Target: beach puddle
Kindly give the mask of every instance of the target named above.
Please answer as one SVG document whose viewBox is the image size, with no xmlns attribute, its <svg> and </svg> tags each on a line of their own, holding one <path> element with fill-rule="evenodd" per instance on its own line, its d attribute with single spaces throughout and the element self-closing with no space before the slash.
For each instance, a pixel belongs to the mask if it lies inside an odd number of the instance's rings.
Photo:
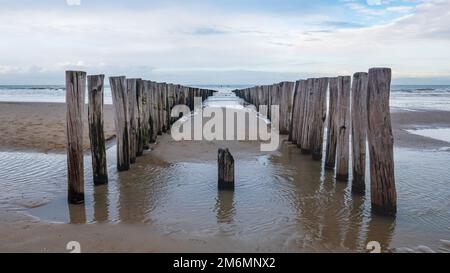
<svg viewBox="0 0 450 273">
<path fill-rule="evenodd" d="M 238 240 L 254 250 L 267 251 L 298 251 L 313 249 L 329 251 L 350 250 L 364 251 L 367 241 L 379 241 L 383 248 L 428 246 L 436 250 L 440 248 L 442 239 L 449 239 L 450 215 L 450 197 L 448 191 L 448 178 L 450 173 L 442 164 L 450 161 L 450 154 L 440 152 L 421 152 L 404 149 L 395 149 L 398 196 L 398 214 L 395 220 L 371 215 L 369 197 L 351 195 L 350 184 L 334 181 L 332 172 L 323 172 L 321 163 L 310 160 L 309 156 L 302 155 L 294 146 L 285 143 L 278 154 L 249 156 L 244 159 L 236 158 L 236 188 L 234 192 L 217 190 L 217 162 L 191 162 L 187 153 L 184 161 L 166 162 L 152 156 L 152 152 L 146 153 L 128 172 L 118 173 L 115 169 L 115 146 L 108 150 L 110 184 L 94 188 L 90 169 L 90 156 L 85 156 L 86 182 L 86 204 L 79 206 L 68 205 L 66 201 L 66 155 L 31 153 L 0 153 L 1 197 L 0 209 L 20 211 L 50 222 L 79 224 L 90 223 L 119 223 L 151 225 L 162 234 L 172 234 L 205 240 Z"/>
</svg>

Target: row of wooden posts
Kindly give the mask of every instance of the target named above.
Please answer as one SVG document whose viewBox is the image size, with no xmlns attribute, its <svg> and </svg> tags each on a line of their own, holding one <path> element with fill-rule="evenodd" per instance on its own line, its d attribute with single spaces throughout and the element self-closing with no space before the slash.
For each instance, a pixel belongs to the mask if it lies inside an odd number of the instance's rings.
<svg viewBox="0 0 450 273">
<path fill-rule="evenodd" d="M 136 163 L 136 158 L 143 155 L 144 150 L 149 149 L 149 144 L 156 142 L 157 136 L 169 131 L 176 118 L 171 118 L 171 111 L 174 106 L 179 104 L 186 105 L 192 110 L 194 109 L 194 98 L 199 97 L 205 100 L 216 91 L 165 83 L 160 83 L 139 79 L 128 79 L 124 76 L 109 78 L 115 114 L 115 121 L 117 148 L 117 170 L 122 171 L 130 170 L 131 164 Z M 86 72 L 78 71 L 66 71 L 67 133 L 68 190 L 68 201 L 72 204 L 84 203 L 83 125 L 83 115 L 85 102 L 86 84 L 87 79 L 88 103 L 88 114 L 90 145 L 92 162 L 94 185 L 102 185 L 108 182 L 106 155 L 106 146 L 103 126 L 104 114 L 103 108 L 104 102 L 104 75 L 97 75 L 87 76 Z"/>
<path fill-rule="evenodd" d="M 397 207 L 397 201 L 394 171 L 393 146 L 393 138 L 390 115 L 389 99 L 390 95 L 391 69 L 387 68 L 372 68 L 367 72 L 354 73 L 353 82 L 350 76 L 343 76 L 328 78 L 312 78 L 295 82 L 283 82 L 278 84 L 254 87 L 234 91 L 238 96 L 257 107 L 267 105 L 269 110 L 271 105 L 280 105 L 280 122 L 279 126 L 281 134 L 289 134 L 289 140 L 299 148 L 303 154 L 311 154 L 314 160 L 322 160 L 325 127 L 327 128 L 325 156 L 324 162 L 326 170 L 335 170 L 336 180 L 347 181 L 349 177 L 350 139 L 351 134 L 352 176 L 352 192 L 359 194 L 365 194 L 366 146 L 368 140 L 370 164 L 370 186 L 372 211 L 384 215 L 395 216 Z M 270 110 L 268 116 L 269 120 L 271 116 Z"/>
</svg>

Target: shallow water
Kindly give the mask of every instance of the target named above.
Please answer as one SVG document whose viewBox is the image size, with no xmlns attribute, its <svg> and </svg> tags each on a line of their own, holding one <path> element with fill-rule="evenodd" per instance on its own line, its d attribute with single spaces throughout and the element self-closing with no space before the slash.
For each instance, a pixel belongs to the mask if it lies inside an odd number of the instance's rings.
<svg viewBox="0 0 450 273">
<path fill-rule="evenodd" d="M 422 129 L 410 130 L 406 130 L 410 133 L 435 139 L 443 141 L 448 142 L 450 143 L 450 128 L 437 128 L 433 129 Z"/>
<path fill-rule="evenodd" d="M 0 209 L 22 211 L 48 221 L 69 223 L 118 222 L 151 224 L 162 233 L 214 238 L 229 237 L 242 241 L 261 250 L 280 250 L 293 251 L 307 248 L 363 250 L 367 241 L 379 241 L 384 248 L 426 245 L 438 250 L 441 239 L 449 239 L 450 215 L 450 194 L 448 190 L 448 179 L 450 172 L 442 163 L 450 161 L 450 154 L 446 152 L 420 152 L 396 148 L 396 170 L 398 190 L 398 214 L 395 220 L 371 215 L 369 200 L 365 197 L 353 196 L 347 183 L 335 182 L 332 173 L 321 171 L 321 164 L 299 153 L 297 149 L 285 144 L 279 155 L 260 156 L 252 160 L 236 160 L 236 188 L 234 192 L 217 190 L 217 167 L 215 162 L 188 162 L 166 163 L 153 158 L 150 153 L 140 159 L 130 172 L 116 173 L 115 168 L 115 147 L 108 150 L 110 185 L 93 188 L 91 180 L 89 156 L 85 158 L 86 168 L 86 206 L 68 206 L 65 198 L 66 180 L 65 155 L 30 153 L 0 153 L 0 169 L 1 176 Z"/>
<path fill-rule="evenodd" d="M 312 250 L 323 251 L 364 250 L 368 241 L 379 241 L 384 250 L 400 247 L 411 247 L 425 245 L 437 250 L 442 246 L 440 240 L 450 240 L 450 197 L 449 184 L 450 170 L 446 167 L 450 161 L 450 153 L 437 151 L 423 151 L 395 148 L 395 161 L 398 196 L 398 213 L 396 219 L 379 217 L 371 214 L 369 196 L 356 196 L 351 194 L 350 183 L 335 182 L 332 172 L 325 172 L 321 162 L 312 161 L 310 156 L 302 155 L 296 147 L 285 142 L 277 153 L 253 155 L 251 151 L 236 158 L 236 187 L 234 192 L 217 190 L 217 162 L 192 158 L 192 154 L 186 153 L 183 160 L 167 162 L 148 152 L 127 172 L 117 173 L 116 168 L 116 153 L 115 146 L 107 150 L 107 158 L 110 184 L 93 188 L 90 157 L 85 155 L 86 185 L 86 204 L 81 206 L 68 206 L 66 200 L 66 155 L 0 151 L 0 210 L 15 211 L 32 215 L 46 221 L 81 224 L 102 222 L 138 224 L 143 223 L 153 226 L 159 233 L 217 242 L 235 240 L 254 251 L 297 251 Z M 240 251 L 225 246 L 224 251 Z"/>
</svg>

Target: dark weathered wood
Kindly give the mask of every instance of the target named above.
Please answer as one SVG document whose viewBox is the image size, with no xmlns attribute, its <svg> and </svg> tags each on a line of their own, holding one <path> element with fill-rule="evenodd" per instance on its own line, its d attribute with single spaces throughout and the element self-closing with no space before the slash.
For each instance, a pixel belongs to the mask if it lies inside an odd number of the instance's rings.
<svg viewBox="0 0 450 273">
<path fill-rule="evenodd" d="M 137 79 L 127 79 L 127 88 L 128 104 L 128 108 L 129 116 L 128 114 L 130 132 L 129 133 L 130 159 L 130 163 L 135 163 L 138 152 L 138 128 L 139 110 L 137 104 Z"/>
<path fill-rule="evenodd" d="M 290 125 L 289 130 L 289 134 L 288 141 L 294 143 L 296 142 L 297 134 L 298 118 L 298 114 L 297 110 L 299 102 L 298 103 L 299 90 L 298 92 L 300 81 L 296 81 L 293 93 L 293 104 L 292 108 Z"/>
<path fill-rule="evenodd" d="M 397 204 L 397 199 L 394 170 L 394 163 L 393 148 L 394 140 L 392 132 L 389 101 L 391 78 L 391 69 L 387 68 L 373 68 L 369 70 L 368 81 L 367 109 L 368 117 L 368 135 L 370 160 L 371 188 L 371 197 L 372 211 L 383 215 L 392 216 L 396 216 Z"/>
<path fill-rule="evenodd" d="M 84 203 L 84 168 L 83 145 L 83 114 L 85 101 L 86 81 L 86 73 L 78 71 L 66 71 L 66 103 L 67 107 L 66 118 L 67 150 L 68 182 L 68 202 L 71 204 L 80 204 Z"/>
<path fill-rule="evenodd" d="M 142 156 L 143 154 L 145 143 L 143 130 L 144 124 L 144 87 L 145 81 L 140 79 L 138 79 L 136 85 L 136 96 L 138 119 L 138 125 L 137 146 L 137 156 Z"/>
<path fill-rule="evenodd" d="M 173 84 L 168 84 L 167 87 L 167 104 L 166 109 L 167 127 L 167 131 L 171 131 L 170 130 L 172 123 L 171 110 L 174 104 L 175 98 L 175 90 L 176 86 Z"/>
<path fill-rule="evenodd" d="M 299 86 L 297 91 L 298 93 L 298 105 L 297 109 L 298 121 L 294 143 L 297 144 L 297 147 L 300 148 L 303 140 L 303 136 L 304 128 L 303 128 L 305 120 L 304 121 L 305 109 L 306 100 L 307 88 L 307 81 L 305 80 L 300 80 L 299 82 Z"/>
<path fill-rule="evenodd" d="M 158 86 L 158 96 L 157 100 L 159 112 L 158 114 L 159 116 L 159 125 L 160 125 L 158 133 L 160 135 L 162 135 L 163 132 L 165 132 L 165 123 L 164 119 L 165 117 L 164 112 L 165 112 L 164 108 L 165 96 L 164 98 L 165 88 L 165 83 L 159 83 Z"/>
<path fill-rule="evenodd" d="M 129 138 L 129 129 L 128 106 L 127 85 L 127 81 L 124 75 L 120 77 L 109 77 L 111 89 L 113 102 L 115 113 L 115 125 L 116 129 L 117 149 L 117 169 L 120 171 L 125 171 L 130 169 Z"/>
<path fill-rule="evenodd" d="M 315 79 L 308 79 L 306 85 L 306 91 L 304 101 L 303 122 L 302 126 L 303 128 L 302 132 L 302 136 L 300 148 L 303 154 L 311 154 L 311 136 L 313 123 L 313 119 L 314 115 L 313 111 L 314 85 Z"/>
<path fill-rule="evenodd" d="M 143 121 L 145 125 L 143 128 L 144 132 L 144 146 L 145 150 L 150 148 L 149 144 L 152 143 L 151 138 L 152 133 L 151 120 L 150 106 L 151 97 L 151 93 L 152 83 L 149 81 L 144 81 L 144 100 L 143 104 L 144 112 L 144 118 L 145 120 Z"/>
<path fill-rule="evenodd" d="M 324 125 L 326 117 L 326 93 L 328 86 L 328 78 L 319 78 L 314 80 L 314 89 L 312 101 L 313 106 L 312 109 L 312 119 L 311 142 L 310 146 L 311 148 L 312 158 L 315 160 L 321 160 L 323 151 L 323 137 Z"/>
<path fill-rule="evenodd" d="M 92 160 L 93 176 L 94 185 L 102 185 L 108 183 L 107 165 L 106 156 L 106 146 L 104 132 L 104 113 L 103 109 L 104 101 L 104 75 L 95 75 L 91 76 L 88 76 L 88 117 L 89 127 L 90 147 Z"/>
<path fill-rule="evenodd" d="M 365 180 L 366 158 L 367 123 L 367 97 L 368 77 L 368 73 L 355 73 L 353 77 L 352 88 L 351 112 L 352 122 L 352 192 L 362 194 L 365 192 Z"/>
<path fill-rule="evenodd" d="M 330 78 L 329 83 L 329 101 L 328 114 L 327 137 L 326 152 L 325 165 L 325 169 L 334 170 L 335 166 L 336 158 L 337 133 L 337 113 L 338 105 L 337 107 L 338 99 L 338 77 L 333 77 L 335 78 Z"/>
<path fill-rule="evenodd" d="M 158 106 L 157 99 L 158 101 L 158 84 L 155 82 L 150 82 L 149 96 L 150 98 L 149 104 L 150 110 L 149 109 L 152 122 L 152 133 L 151 140 L 150 138 L 151 143 L 155 143 L 157 139 L 157 137 L 159 130 Z"/>
<path fill-rule="evenodd" d="M 218 185 L 219 189 L 234 189 L 235 180 L 234 165 L 234 159 L 228 149 L 219 149 L 218 154 Z"/>
<path fill-rule="evenodd" d="M 337 120 L 336 127 L 337 125 L 337 131 L 336 164 L 336 179 L 342 181 L 348 180 L 349 166 L 349 137 L 351 122 L 350 110 L 351 76 L 342 76 L 338 78 L 338 87 Z"/>
<path fill-rule="evenodd" d="M 168 87 L 167 83 L 163 83 L 161 89 L 161 106 L 162 124 L 163 124 L 162 128 L 162 132 L 165 133 L 168 131 L 168 114 L 167 110 L 168 106 Z"/>
<path fill-rule="evenodd" d="M 283 82 L 279 84 L 280 107 L 280 121 L 279 130 L 280 134 L 289 134 L 290 125 L 292 112 L 292 103 L 293 105 L 292 99 L 293 91 L 294 93 L 295 82 Z"/>
</svg>

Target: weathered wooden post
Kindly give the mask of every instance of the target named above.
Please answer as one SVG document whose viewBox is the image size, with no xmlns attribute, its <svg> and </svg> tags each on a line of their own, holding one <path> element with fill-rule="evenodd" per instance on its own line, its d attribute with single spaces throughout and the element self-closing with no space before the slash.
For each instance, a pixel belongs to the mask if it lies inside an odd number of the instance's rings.
<svg viewBox="0 0 450 273">
<path fill-rule="evenodd" d="M 303 139 L 304 128 L 303 128 L 305 120 L 304 121 L 306 99 L 307 87 L 307 81 L 305 80 L 301 80 L 299 81 L 298 94 L 298 104 L 297 111 L 298 119 L 297 117 L 298 122 L 296 131 L 295 140 L 295 144 L 297 144 L 297 147 L 300 148 L 302 143 Z"/>
<path fill-rule="evenodd" d="M 66 118 L 67 150 L 68 182 L 68 202 L 71 204 L 80 204 L 84 203 L 84 167 L 83 144 L 83 114 L 85 101 L 86 81 L 86 73 L 78 71 L 66 71 L 66 103 L 67 107 Z"/>
<path fill-rule="evenodd" d="M 302 138 L 300 147 L 303 154 L 311 154 L 311 134 L 313 123 L 313 110 L 314 84 L 314 79 L 311 78 L 307 80 L 306 86 L 306 90 L 304 98 L 305 103 L 304 104 L 303 118 L 302 131 Z"/>
<path fill-rule="evenodd" d="M 289 134 L 290 125 L 292 114 L 292 107 L 293 109 L 292 102 L 292 95 L 294 91 L 295 83 L 296 82 L 283 82 L 279 84 L 280 92 L 279 91 L 280 99 L 280 134 Z"/>
<path fill-rule="evenodd" d="M 394 170 L 393 142 L 394 142 L 392 131 L 391 122 L 389 101 L 390 95 L 391 73 L 391 69 L 387 68 L 373 68 L 369 70 L 368 81 L 367 109 L 368 115 L 368 134 L 370 163 L 371 185 L 371 197 L 372 211 L 383 215 L 392 216 L 396 216 L 397 204 L 397 199 Z"/>
<path fill-rule="evenodd" d="M 293 97 L 291 119 L 289 129 L 289 134 L 288 141 L 295 143 L 295 142 L 297 138 L 297 133 L 298 119 L 298 115 L 297 108 L 299 107 L 298 104 L 299 92 L 298 90 L 300 81 L 296 81 L 293 93 Z"/>
<path fill-rule="evenodd" d="M 351 85 L 350 87 L 351 77 L 349 76 L 339 76 L 338 79 L 338 87 L 337 120 L 336 126 L 337 130 L 336 165 L 336 180 L 344 181 L 348 179 L 349 167 L 349 136 L 351 123 L 350 122 L 350 101 Z"/>
<path fill-rule="evenodd" d="M 130 130 L 129 133 L 130 159 L 130 163 L 135 164 L 138 151 L 137 143 L 138 131 L 137 133 L 138 127 L 138 120 L 139 116 L 137 104 L 137 79 L 127 79 L 127 90 L 128 104 L 128 108 L 129 116 L 128 114 L 129 126 Z"/>
<path fill-rule="evenodd" d="M 136 85 L 136 104 L 138 111 L 137 110 L 138 116 L 138 120 L 137 151 L 137 156 L 143 156 L 144 146 L 143 128 L 144 124 L 144 110 L 143 106 L 144 87 L 145 81 L 141 79 L 138 79 Z"/>
<path fill-rule="evenodd" d="M 109 183 L 108 182 L 106 155 L 106 148 L 104 132 L 104 113 L 103 109 L 104 101 L 104 75 L 95 75 L 91 76 L 88 76 L 88 115 L 89 129 L 90 145 L 92 161 L 94 185 L 101 185 Z"/>
<path fill-rule="evenodd" d="M 218 185 L 219 189 L 234 189 L 235 180 L 234 165 L 234 159 L 228 149 L 223 149 L 219 148 L 218 153 Z"/>
<path fill-rule="evenodd" d="M 311 151 L 313 160 L 320 160 L 322 159 L 324 127 L 326 116 L 326 93 L 328 86 L 328 78 L 320 78 L 315 80 L 314 86 L 313 105 L 313 122 L 311 140 Z"/>
<path fill-rule="evenodd" d="M 125 171 L 130 169 L 129 138 L 128 100 L 127 91 L 127 82 L 125 76 L 118 77 L 109 77 L 111 88 L 113 103 L 115 110 L 115 125 L 116 129 L 117 149 L 117 167 L 119 171 Z"/>
<path fill-rule="evenodd" d="M 353 77 L 352 88 L 352 105 L 351 109 L 352 125 L 352 178 L 352 192 L 360 194 L 364 194 L 365 190 L 365 180 L 366 158 L 367 121 L 367 97 L 368 75 L 367 73 L 355 73 Z"/>
<path fill-rule="evenodd" d="M 335 78 L 330 78 L 329 87 L 329 99 L 328 116 L 327 135 L 326 154 L 325 165 L 325 169 L 334 170 L 335 166 L 336 158 L 337 133 L 337 125 L 338 105 L 337 107 L 338 99 L 338 77 L 333 77 Z"/>
<path fill-rule="evenodd" d="M 151 114 L 150 110 L 151 104 L 150 106 L 151 96 L 151 89 L 152 85 L 151 81 L 145 81 L 144 84 L 144 101 L 143 108 L 144 106 L 145 127 L 144 125 L 145 133 L 145 143 L 144 148 L 146 149 L 150 149 L 150 148 L 149 144 L 154 142 L 151 141 L 152 133 L 152 129 Z"/>
</svg>

